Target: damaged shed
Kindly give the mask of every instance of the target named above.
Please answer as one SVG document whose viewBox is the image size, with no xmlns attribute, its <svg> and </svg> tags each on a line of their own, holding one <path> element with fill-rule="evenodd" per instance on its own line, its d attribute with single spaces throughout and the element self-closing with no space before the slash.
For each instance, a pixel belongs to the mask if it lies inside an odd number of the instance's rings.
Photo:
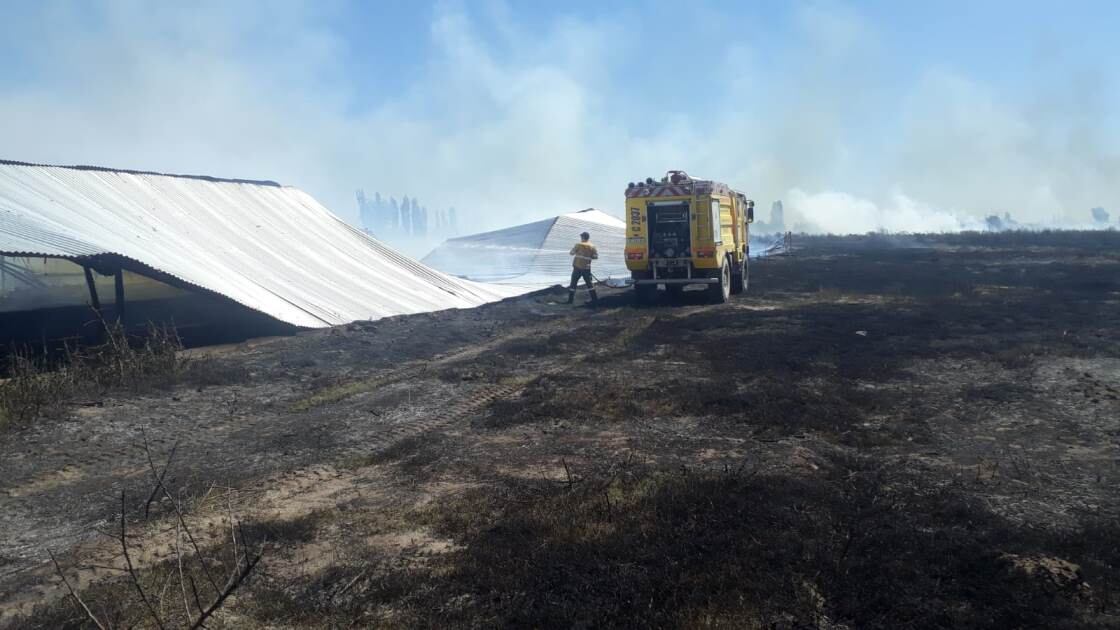
<svg viewBox="0 0 1120 630">
<path fill-rule="evenodd" d="M 0 160 L 0 342 L 56 337 L 61 332 L 80 336 L 92 315 L 91 306 L 132 323 L 163 320 L 189 329 L 191 320 L 201 316 L 225 325 L 258 327 L 247 336 L 452 308 L 473 307 L 519 293 L 515 288 L 486 286 L 445 275 L 400 254 L 335 216 L 306 192 L 273 182 L 177 175 L 81 166 L 50 166 Z"/>
</svg>

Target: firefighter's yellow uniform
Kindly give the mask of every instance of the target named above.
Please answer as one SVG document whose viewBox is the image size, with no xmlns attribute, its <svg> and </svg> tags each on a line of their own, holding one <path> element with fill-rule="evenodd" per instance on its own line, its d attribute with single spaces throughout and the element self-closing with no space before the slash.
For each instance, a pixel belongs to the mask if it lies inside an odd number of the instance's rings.
<svg viewBox="0 0 1120 630">
<path fill-rule="evenodd" d="M 569 253 L 573 258 L 573 268 L 579 270 L 591 270 L 591 261 L 598 258 L 597 250 L 594 245 L 589 242 L 580 242 L 575 245 Z"/>
<path fill-rule="evenodd" d="M 597 248 L 585 236 L 584 240 L 576 245 L 571 249 L 570 254 L 573 258 L 573 268 L 569 290 L 568 304 L 573 303 L 578 282 L 582 278 L 588 288 L 592 303 L 597 302 L 597 293 L 593 286 L 591 268 L 592 261 L 598 258 Z"/>
</svg>

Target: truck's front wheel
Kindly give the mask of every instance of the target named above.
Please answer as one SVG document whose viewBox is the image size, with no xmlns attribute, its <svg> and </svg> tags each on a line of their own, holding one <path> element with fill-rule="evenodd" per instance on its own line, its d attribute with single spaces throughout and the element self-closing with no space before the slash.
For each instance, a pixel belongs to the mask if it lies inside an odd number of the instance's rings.
<svg viewBox="0 0 1120 630">
<path fill-rule="evenodd" d="M 713 303 L 720 304 L 727 302 L 730 296 L 731 288 L 731 275 L 730 265 L 725 257 L 722 265 L 717 283 L 709 285 L 709 289 L 710 298 Z"/>
</svg>

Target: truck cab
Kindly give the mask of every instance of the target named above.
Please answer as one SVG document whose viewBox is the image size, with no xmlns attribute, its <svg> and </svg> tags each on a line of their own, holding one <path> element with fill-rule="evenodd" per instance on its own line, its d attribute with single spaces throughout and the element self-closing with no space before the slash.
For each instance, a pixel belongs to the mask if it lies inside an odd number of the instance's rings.
<svg viewBox="0 0 1120 630">
<path fill-rule="evenodd" d="M 648 177 L 644 182 L 628 184 L 626 191 L 627 236 L 625 256 L 639 302 L 652 302 L 661 286 L 671 293 L 678 294 L 688 285 L 705 285 L 711 302 L 721 303 L 747 289 L 749 276 L 749 225 L 753 220 L 753 202 L 742 193 L 716 181 L 695 179 L 683 171 L 670 171 L 658 181 Z"/>
</svg>

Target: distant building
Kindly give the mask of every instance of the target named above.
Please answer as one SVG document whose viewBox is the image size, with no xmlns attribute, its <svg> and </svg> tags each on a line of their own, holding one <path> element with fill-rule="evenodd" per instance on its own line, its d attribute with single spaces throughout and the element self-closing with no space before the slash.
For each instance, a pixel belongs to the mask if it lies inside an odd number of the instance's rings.
<svg viewBox="0 0 1120 630">
<path fill-rule="evenodd" d="M 421 260 L 424 264 L 449 274 L 477 281 L 519 285 L 568 284 L 572 263 L 569 250 L 578 240 L 581 232 L 588 231 L 599 252 L 599 259 L 592 264 L 593 271 L 598 278 L 630 278 L 624 261 L 625 222 L 596 209 L 587 209 L 527 224 L 447 240 Z"/>
</svg>

